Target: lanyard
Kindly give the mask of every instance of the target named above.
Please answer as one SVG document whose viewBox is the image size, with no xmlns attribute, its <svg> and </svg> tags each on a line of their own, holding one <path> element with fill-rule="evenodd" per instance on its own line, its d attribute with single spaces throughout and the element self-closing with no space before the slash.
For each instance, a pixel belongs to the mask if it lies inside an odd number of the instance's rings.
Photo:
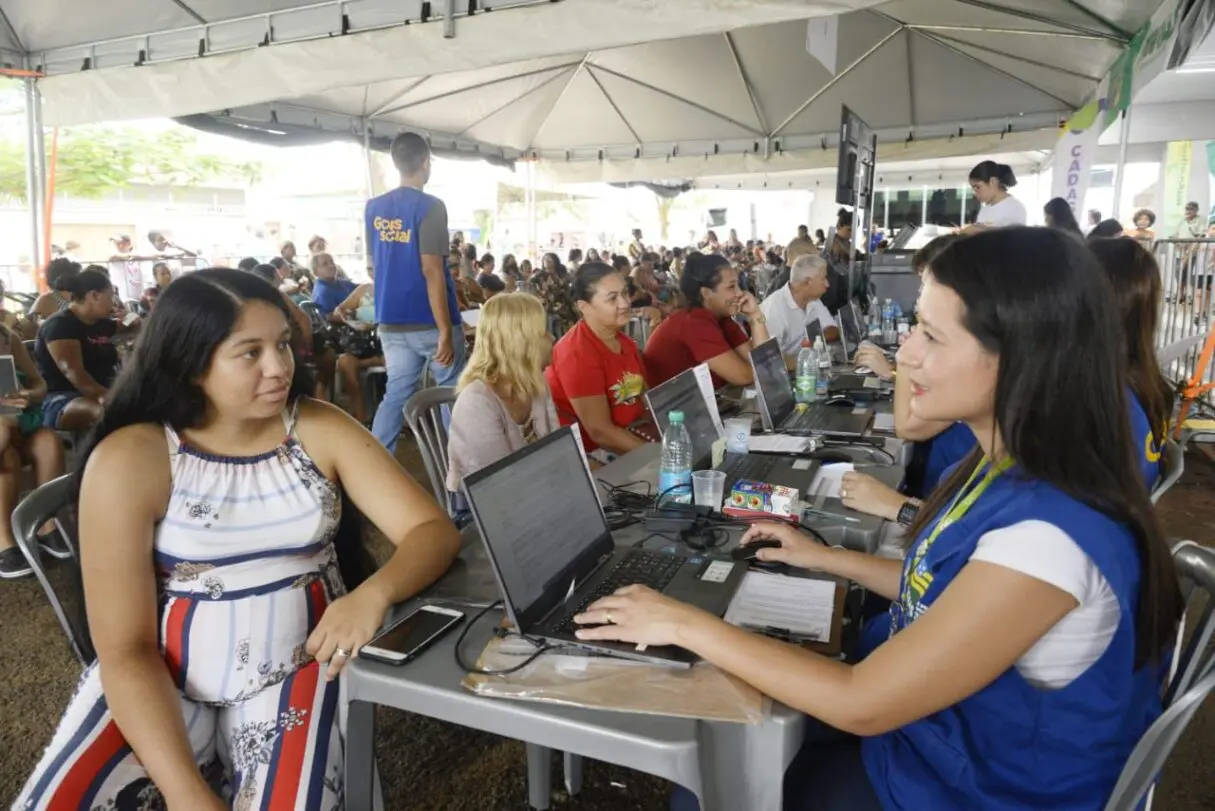
<svg viewBox="0 0 1215 811">
<path fill-rule="evenodd" d="M 985 457 L 972 473 L 963 487 L 958 493 L 928 536 L 919 546 L 912 562 L 910 571 L 914 571 L 942 531 L 951 526 L 962 518 L 996 478 L 1012 466 L 1013 460 L 1007 456 L 992 466 Z M 980 481 L 975 485 L 975 479 L 983 468 L 987 469 Z"/>
</svg>

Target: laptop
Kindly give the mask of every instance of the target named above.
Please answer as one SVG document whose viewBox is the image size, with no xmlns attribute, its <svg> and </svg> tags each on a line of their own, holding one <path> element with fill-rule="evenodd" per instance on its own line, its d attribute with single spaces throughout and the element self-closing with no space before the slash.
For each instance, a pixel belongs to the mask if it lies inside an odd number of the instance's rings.
<svg viewBox="0 0 1215 811">
<path fill-rule="evenodd" d="M 872 413 L 866 408 L 853 408 L 813 404 L 798 409 L 783 356 L 774 338 L 751 350 L 750 359 L 756 383 L 758 405 L 765 430 L 796 435 L 821 434 L 837 437 L 857 438 L 863 436 L 872 421 Z"/>
<path fill-rule="evenodd" d="M 518 633 L 557 644 L 572 645 L 601 654 L 682 667 L 690 666 L 697 658 L 689 651 L 669 645 L 640 650 L 631 644 L 577 640 L 573 618 L 593 602 L 625 585 L 640 583 L 716 615 L 723 616 L 746 571 L 746 564 L 709 559 L 703 556 L 632 549 L 616 550 L 575 426 L 561 429 L 464 479 L 462 488 L 486 549 L 504 599 L 506 612 Z"/>
<path fill-rule="evenodd" d="M 706 401 L 704 390 L 699 386 L 694 369 L 684 372 L 647 393 L 647 402 L 661 431 L 667 426 L 666 414 L 671 410 L 683 410 L 685 417 L 685 425 L 693 446 L 693 469 L 700 470 L 712 468 L 712 447 L 720 437 L 717 427 L 716 403 Z M 718 468 L 727 474 L 724 491 L 727 495 L 739 480 L 757 481 L 794 488 L 804 495 L 808 493 L 820 466 L 818 461 L 771 454 L 740 454 L 727 452 Z"/>
</svg>

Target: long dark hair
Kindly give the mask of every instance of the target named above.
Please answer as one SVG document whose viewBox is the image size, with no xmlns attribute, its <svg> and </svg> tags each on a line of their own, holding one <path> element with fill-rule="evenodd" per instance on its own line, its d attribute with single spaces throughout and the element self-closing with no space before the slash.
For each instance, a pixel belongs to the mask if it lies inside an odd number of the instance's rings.
<svg viewBox="0 0 1215 811">
<path fill-rule="evenodd" d="M 1128 414 L 1121 324 L 1107 315 L 1115 309 L 1113 290 L 1098 262 L 1082 242 L 1054 230 L 1014 227 L 984 231 L 952 243 L 933 259 L 929 268 L 935 281 L 956 292 L 965 307 L 964 326 L 986 350 L 999 356 L 994 402 L 995 421 L 1007 451 L 1025 476 L 1045 482 L 1130 528 L 1136 540 L 1141 572 L 1136 612 L 1136 660 L 1139 665 L 1162 654 L 1174 636 L 1182 605 L 1175 572 L 1135 457 Z M 932 493 L 907 535 L 916 538 L 953 498 L 981 461 L 982 451 L 977 447 L 948 479 Z"/>
<path fill-rule="evenodd" d="M 968 180 L 988 182 L 992 179 L 997 179 L 1002 190 L 1014 187 L 1017 183 L 1015 174 L 1010 166 L 990 160 L 985 160 L 974 166 L 968 176 Z"/>
<path fill-rule="evenodd" d="M 1044 205 L 1044 214 L 1051 218 L 1051 227 L 1078 235 L 1082 235 L 1082 232 L 1071 207 L 1063 197 L 1054 197 Z"/>
<path fill-rule="evenodd" d="M 578 301 L 590 302 L 593 298 L 601 281 L 608 276 L 614 274 L 625 275 L 621 270 L 602 262 L 587 262 L 580 265 L 573 275 L 571 287 L 573 298 Z"/>
<path fill-rule="evenodd" d="M 205 374 L 219 345 L 228 338 L 248 302 L 259 301 L 279 309 L 289 325 L 293 322 L 278 290 L 254 274 L 231 269 L 213 268 L 184 275 L 162 292 L 118 378 L 107 394 L 103 417 L 87 437 L 75 474 L 78 493 L 91 453 L 113 433 L 129 425 L 148 423 L 170 426 L 179 433 L 202 423 L 208 402 L 197 380 Z M 348 588 L 355 588 L 370 572 L 370 556 L 361 542 L 361 518 L 343 492 L 342 519 L 335 539 L 340 569 Z M 304 364 L 296 358 L 294 375 L 290 385 L 289 402 L 295 402 L 311 393 L 314 384 Z"/>
<path fill-rule="evenodd" d="M 714 291 L 721 282 L 723 270 L 730 268 L 730 261 L 719 254 L 703 254 L 694 250 L 687 255 L 683 271 L 679 281 L 680 290 L 689 307 L 704 307 L 701 289 L 706 287 Z"/>
<path fill-rule="evenodd" d="M 1124 350 L 1129 385 L 1145 412 L 1157 439 L 1162 443 L 1172 414 L 1174 399 L 1173 390 L 1159 368 L 1154 343 L 1162 290 L 1159 267 L 1151 252 L 1135 240 L 1120 238 L 1090 240 L 1089 246 L 1104 268 L 1112 284 L 1123 327 Z"/>
</svg>

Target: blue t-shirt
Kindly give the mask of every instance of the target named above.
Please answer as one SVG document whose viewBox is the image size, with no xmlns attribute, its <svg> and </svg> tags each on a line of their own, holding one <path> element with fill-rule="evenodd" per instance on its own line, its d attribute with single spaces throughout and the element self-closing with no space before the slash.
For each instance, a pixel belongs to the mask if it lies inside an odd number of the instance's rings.
<svg viewBox="0 0 1215 811">
<path fill-rule="evenodd" d="M 340 280 L 326 281 L 316 278 L 314 285 L 312 299 L 322 313 L 327 316 L 331 314 L 353 293 L 357 286 L 353 282 Z"/>
<path fill-rule="evenodd" d="M 1133 391 L 1128 389 L 1127 394 L 1132 436 L 1134 443 L 1134 457 L 1140 466 L 1149 491 L 1154 488 L 1160 474 L 1160 462 L 1164 441 L 1157 439 L 1145 411 Z"/>
</svg>

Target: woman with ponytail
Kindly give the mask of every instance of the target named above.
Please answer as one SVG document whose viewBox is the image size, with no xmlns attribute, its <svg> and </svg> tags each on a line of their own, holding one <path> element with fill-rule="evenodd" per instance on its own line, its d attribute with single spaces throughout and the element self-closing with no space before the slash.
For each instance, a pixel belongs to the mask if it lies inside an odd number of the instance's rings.
<svg viewBox="0 0 1215 811">
<path fill-rule="evenodd" d="M 83 454 L 79 474 L 80 557 L 84 599 L 97 661 L 87 669 L 48 749 L 15 803 L 23 809 L 163 807 L 217 811 L 234 807 L 340 807 L 343 756 L 336 676 L 350 657 L 378 631 L 388 609 L 441 576 L 459 549 L 459 534 L 437 503 L 409 477 L 368 431 L 335 407 L 308 398 L 312 385 L 291 351 L 289 314 L 279 291 L 251 273 L 212 268 L 184 276 L 163 291 L 130 360 L 106 397 L 104 415 Z M 380 571 L 371 574 L 351 502 L 398 547 Z"/>
<path fill-rule="evenodd" d="M 722 255 L 693 252 L 688 256 L 679 284 L 686 306 L 666 318 L 651 335 L 645 347 L 645 360 L 650 386 L 657 386 L 684 371 L 703 363 L 708 363 L 715 388 L 728 384 L 749 385 L 754 381 L 748 358 L 752 348 L 770 339 L 765 319 L 754 295 L 739 289 L 739 271 Z M 746 316 L 751 326 L 750 338 L 734 318 L 740 314 Z"/>
<path fill-rule="evenodd" d="M 1011 167 L 989 160 L 985 160 L 976 165 L 969 174 L 969 183 L 975 197 L 982 205 L 975 223 L 965 230 L 970 231 L 998 227 L 1027 225 L 1027 213 L 1024 204 L 1010 194 L 1009 190 L 1018 183 Z"/>
</svg>

